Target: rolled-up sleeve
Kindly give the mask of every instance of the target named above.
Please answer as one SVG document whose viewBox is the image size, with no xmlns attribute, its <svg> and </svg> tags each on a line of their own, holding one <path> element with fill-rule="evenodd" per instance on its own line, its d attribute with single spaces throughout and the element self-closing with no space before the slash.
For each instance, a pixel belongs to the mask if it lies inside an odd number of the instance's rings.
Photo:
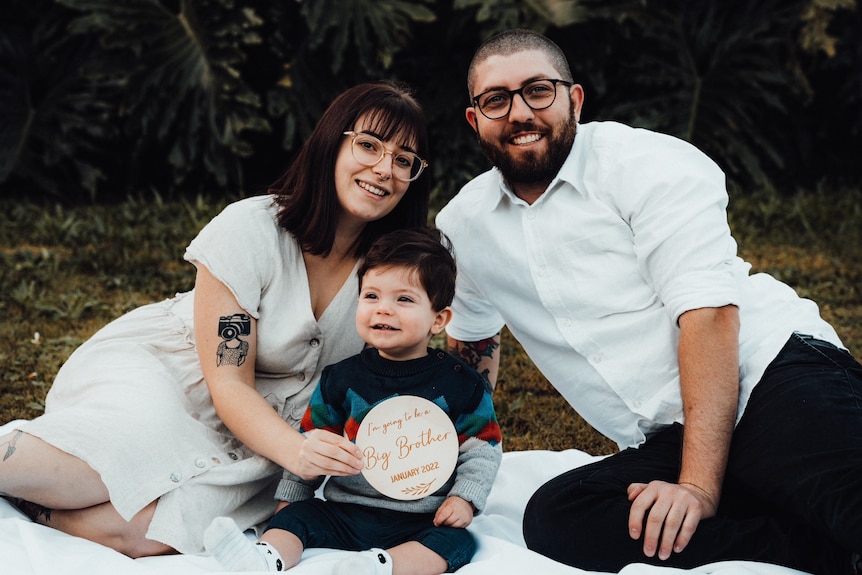
<svg viewBox="0 0 862 575">
<path fill-rule="evenodd" d="M 730 233 L 726 211 L 728 201 L 724 174 L 715 163 L 689 143 L 663 135 L 635 130 L 630 141 L 614 159 L 623 169 L 603 169 L 609 180 L 605 189 L 625 191 L 614 195 L 612 200 L 631 227 L 634 247 L 640 273 L 656 292 L 675 323 L 685 311 L 706 307 L 717 307 L 739 303 L 738 281 L 737 246 Z M 662 146 L 647 146 L 640 138 L 663 139 Z"/>
</svg>

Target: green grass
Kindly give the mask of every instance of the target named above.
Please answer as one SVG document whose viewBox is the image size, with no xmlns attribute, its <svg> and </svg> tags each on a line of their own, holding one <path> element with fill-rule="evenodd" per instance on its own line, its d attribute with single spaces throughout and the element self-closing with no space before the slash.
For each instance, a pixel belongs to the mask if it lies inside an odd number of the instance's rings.
<svg viewBox="0 0 862 575">
<path fill-rule="evenodd" d="M 72 208 L 0 201 L 0 423 L 41 414 L 54 375 L 72 350 L 108 321 L 142 304 L 163 299 L 193 286 L 194 268 L 181 259 L 185 247 L 200 228 L 230 200 L 163 201 L 157 197 L 130 199 L 116 205 Z M 819 189 L 787 198 L 768 191 L 732 198 L 730 220 L 742 256 L 753 264 L 754 271 L 766 271 L 820 304 L 823 316 L 833 324 L 851 351 L 862 352 L 862 189 Z M 575 414 L 535 368 L 508 332 L 503 333 L 503 362 L 495 398 L 506 450 L 578 448 L 591 453 L 610 453 L 616 449 Z"/>
</svg>

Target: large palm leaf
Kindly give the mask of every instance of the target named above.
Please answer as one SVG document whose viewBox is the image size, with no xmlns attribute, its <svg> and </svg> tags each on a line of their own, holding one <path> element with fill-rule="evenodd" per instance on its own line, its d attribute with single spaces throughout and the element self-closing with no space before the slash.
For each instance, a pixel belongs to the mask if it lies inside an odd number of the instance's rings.
<svg viewBox="0 0 862 575">
<path fill-rule="evenodd" d="M 229 0 L 178 0 L 173 11 L 157 0 L 58 0 L 84 14 L 72 24 L 73 32 L 98 35 L 105 49 L 103 59 L 88 67 L 90 77 L 119 78 L 126 86 L 127 133 L 136 140 L 139 158 L 147 158 L 157 163 L 160 156 L 164 159 L 167 185 L 189 185 L 192 174 L 198 176 L 198 184 L 205 184 L 208 176 L 224 188 L 228 183 L 242 187 L 241 159 L 252 152 L 247 133 L 267 131 L 270 127 L 261 110 L 260 96 L 248 86 L 241 72 L 247 49 L 261 41 L 255 30 L 261 24 L 254 12 Z"/>
<path fill-rule="evenodd" d="M 12 0 L 3 5 L 0 17 L 4 23 L 0 36 L 0 183 L 16 182 L 15 187 L 30 193 L 42 192 L 67 200 L 80 199 L 81 188 L 93 199 L 97 194 L 99 182 L 106 178 L 110 162 L 109 142 L 117 137 L 117 132 L 111 119 L 113 111 L 111 100 L 118 92 L 118 86 L 109 82 L 86 82 L 77 72 L 92 50 L 86 38 L 70 38 L 65 29 L 72 16 L 67 11 L 51 9 L 49 0 L 33 0 L 26 2 Z"/>
<path fill-rule="evenodd" d="M 723 2 L 687 2 L 683 0 L 653 0 L 637 19 L 629 20 L 630 33 L 629 52 L 620 55 L 619 77 L 628 89 L 611 96 L 601 115 L 673 134 L 694 143 L 718 161 L 740 183 L 763 183 L 769 170 L 783 167 L 784 147 L 790 132 L 781 128 L 790 120 L 782 121 L 792 103 L 802 96 L 802 85 L 794 74 L 788 41 L 798 22 L 802 1 L 768 0 L 757 2 L 730 0 Z"/>
</svg>

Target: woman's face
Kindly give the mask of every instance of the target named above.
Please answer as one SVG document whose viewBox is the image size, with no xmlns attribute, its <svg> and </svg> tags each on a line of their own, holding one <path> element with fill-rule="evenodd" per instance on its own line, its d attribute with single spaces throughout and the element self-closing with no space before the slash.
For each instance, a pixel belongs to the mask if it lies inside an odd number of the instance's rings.
<svg viewBox="0 0 862 575">
<path fill-rule="evenodd" d="M 363 224 L 383 218 L 391 212 L 406 193 L 410 183 L 393 177 L 393 162 L 397 153 L 401 151 L 415 151 L 409 148 L 404 148 L 394 140 L 383 141 L 383 147 L 388 153 L 384 153 L 382 159 L 373 166 L 365 166 L 356 159 L 352 151 L 354 137 L 345 134 L 335 165 L 335 184 L 342 216 L 359 224 Z M 368 134 L 378 137 L 366 124 L 366 118 L 361 116 L 352 130 L 357 134 Z"/>
</svg>

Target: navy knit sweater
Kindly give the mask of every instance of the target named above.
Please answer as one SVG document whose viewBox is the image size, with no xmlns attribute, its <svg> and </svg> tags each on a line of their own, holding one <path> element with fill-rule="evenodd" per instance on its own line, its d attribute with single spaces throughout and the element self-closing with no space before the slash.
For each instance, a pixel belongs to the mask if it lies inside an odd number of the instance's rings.
<svg viewBox="0 0 862 575">
<path fill-rule="evenodd" d="M 431 349 L 426 357 L 405 361 L 393 361 L 382 358 L 376 349 L 370 348 L 357 355 L 325 368 L 302 421 L 302 431 L 325 429 L 354 441 L 361 421 L 374 406 L 384 400 L 401 395 L 419 396 L 432 401 L 447 413 L 455 426 L 459 441 L 459 454 L 456 469 L 448 480 L 438 491 L 422 499 L 409 501 L 396 500 L 382 495 L 367 482 L 362 475 L 330 477 L 324 489 L 325 499 L 418 513 L 433 513 L 449 495 L 456 495 L 472 503 L 479 513 L 483 509 L 502 458 L 501 434 L 494 410 L 490 389 L 485 379 L 471 367 L 444 351 Z M 276 493 L 277 499 L 291 502 L 311 498 L 325 477 L 306 481 L 286 471 Z"/>
</svg>

